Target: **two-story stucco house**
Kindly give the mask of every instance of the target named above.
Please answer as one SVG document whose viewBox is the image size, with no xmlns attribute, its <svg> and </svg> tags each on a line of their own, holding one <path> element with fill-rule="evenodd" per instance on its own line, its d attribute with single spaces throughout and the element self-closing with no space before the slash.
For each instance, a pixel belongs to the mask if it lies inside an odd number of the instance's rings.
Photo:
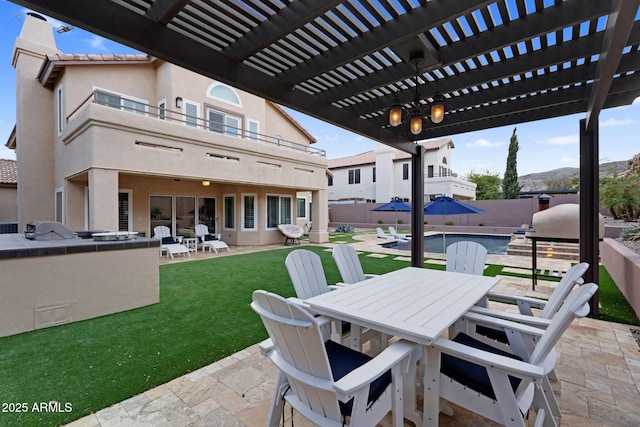
<svg viewBox="0 0 640 427">
<path fill-rule="evenodd" d="M 329 168 L 332 174 L 329 180 L 329 202 L 352 201 L 363 201 L 385 203 L 396 197 L 407 200 L 411 199 L 411 160 L 408 154 L 379 143 L 377 148 L 357 155 L 329 160 Z M 476 184 L 460 178 L 452 171 L 451 160 L 451 151 L 454 147 L 453 140 L 447 138 L 419 142 L 425 149 L 424 203 L 440 195 L 444 195 L 463 200 L 475 200 Z"/>
<path fill-rule="evenodd" d="M 29 221 L 58 220 L 74 230 L 118 230 L 137 231 L 150 236 L 156 225 L 168 225 L 175 235 L 190 235 L 197 223 L 203 223 L 233 245 L 260 245 L 282 241 L 276 225 L 283 223 L 307 224 L 313 219 L 311 242 L 327 242 L 327 162 L 324 151 L 313 148 L 314 138 L 280 107 L 270 102 L 148 55 L 93 55 L 65 54 L 57 50 L 51 25 L 36 16 L 27 16 L 20 35 L 15 42 L 12 60 L 16 73 L 16 128 L 7 145 L 16 150 L 18 181 L 18 223 L 22 230 Z"/>
</svg>

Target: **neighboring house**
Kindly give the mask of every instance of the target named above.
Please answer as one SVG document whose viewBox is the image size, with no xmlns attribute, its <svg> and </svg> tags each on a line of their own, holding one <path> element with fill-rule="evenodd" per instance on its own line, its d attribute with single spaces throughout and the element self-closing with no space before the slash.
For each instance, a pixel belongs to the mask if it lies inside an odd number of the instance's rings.
<svg viewBox="0 0 640 427">
<path fill-rule="evenodd" d="M 356 155 L 329 160 L 329 168 L 333 176 L 329 178 L 329 201 L 334 203 L 357 201 L 385 203 L 396 197 L 406 200 L 411 200 L 411 159 L 409 154 L 379 143 L 377 149 Z M 425 147 L 424 182 L 424 203 L 440 195 L 444 195 L 459 199 L 475 200 L 476 184 L 460 178 L 452 171 L 451 154 L 454 145 L 450 138 L 418 142 Z"/>
<path fill-rule="evenodd" d="M 6 222 L 15 223 L 17 220 L 17 172 L 16 161 L 7 159 L 0 159 L 0 223 L 8 223 Z M 2 231 L 2 225 L 0 224 L 0 234 Z"/>
<path fill-rule="evenodd" d="M 324 151 L 313 148 L 314 138 L 278 105 L 148 55 L 118 54 L 82 55 L 61 53 L 56 48 L 51 25 L 37 17 L 27 16 L 13 50 L 13 65 L 16 70 L 17 119 L 15 137 L 7 145 L 16 150 L 18 175 L 18 221 L 22 230 L 29 221 L 44 220 L 61 221 L 73 230 L 125 230 L 142 232 L 149 236 L 156 225 L 168 225 L 174 234 L 191 235 L 196 223 L 204 223 L 229 243 L 237 245 L 260 245 L 282 241 L 276 226 L 281 223 L 309 224 L 313 216 L 312 242 L 327 242 L 327 162 Z"/>
</svg>

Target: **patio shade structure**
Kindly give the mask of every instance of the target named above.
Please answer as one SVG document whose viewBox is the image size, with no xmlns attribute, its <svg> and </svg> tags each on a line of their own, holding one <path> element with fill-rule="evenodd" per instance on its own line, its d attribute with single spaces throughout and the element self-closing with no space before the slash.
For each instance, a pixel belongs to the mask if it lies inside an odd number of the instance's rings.
<svg viewBox="0 0 640 427">
<path fill-rule="evenodd" d="M 443 233 L 442 237 L 443 245 L 443 253 L 446 253 L 446 246 L 444 216 L 449 215 L 455 215 L 474 214 L 484 212 L 484 210 L 475 207 L 456 200 L 447 196 L 440 196 L 425 205 L 423 211 L 424 215 L 442 215 L 443 219 Z"/>
<path fill-rule="evenodd" d="M 639 0 L 413 0 L 344 0 L 275 2 L 270 0 L 235 1 L 173 0 L 10 0 L 15 3 L 124 44 L 235 87 L 412 154 L 412 200 L 420 200 L 424 193 L 424 152 L 414 141 L 580 113 L 585 117 L 575 124 L 580 133 L 582 199 L 581 204 L 581 260 L 598 266 L 597 216 L 598 212 L 598 119 L 601 109 L 630 105 L 640 94 L 640 23 L 638 15 Z M 419 84 L 417 107 L 425 107 L 441 96 L 449 108 L 441 124 L 428 123 L 414 136 L 405 124 L 394 127 L 389 124 L 389 107 L 399 105 L 406 110 L 417 103 L 415 84 Z M 422 266 L 424 246 L 421 239 L 412 240 L 412 266 Z M 412 232 L 419 234 L 424 231 L 421 211 L 412 210 Z M 586 273 L 585 280 L 597 282 L 597 268 Z M 417 75 L 411 59 L 421 57 Z"/>
<path fill-rule="evenodd" d="M 397 223 L 398 219 L 397 214 L 399 212 L 411 212 L 411 206 L 407 204 L 401 200 L 396 198 L 390 202 L 380 206 L 372 209 L 372 211 L 392 212 L 396 212 L 395 224 L 397 228 Z"/>
</svg>

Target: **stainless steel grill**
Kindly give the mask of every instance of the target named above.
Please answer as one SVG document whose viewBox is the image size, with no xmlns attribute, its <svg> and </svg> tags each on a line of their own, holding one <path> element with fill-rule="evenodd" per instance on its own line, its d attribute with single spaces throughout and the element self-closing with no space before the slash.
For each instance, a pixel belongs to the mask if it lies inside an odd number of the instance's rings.
<svg viewBox="0 0 640 427">
<path fill-rule="evenodd" d="M 31 222 L 27 224 L 24 234 L 27 239 L 36 240 L 53 240 L 72 239 L 76 237 L 76 234 L 61 223 L 57 222 L 52 222 L 42 221 L 40 222 Z"/>
</svg>

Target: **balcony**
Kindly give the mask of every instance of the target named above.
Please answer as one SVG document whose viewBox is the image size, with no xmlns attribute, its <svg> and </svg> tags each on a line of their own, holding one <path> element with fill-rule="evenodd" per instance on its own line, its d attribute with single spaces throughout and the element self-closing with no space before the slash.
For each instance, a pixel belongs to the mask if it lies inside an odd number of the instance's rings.
<svg viewBox="0 0 640 427">
<path fill-rule="evenodd" d="M 179 125 L 208 131 L 227 136 L 283 149 L 307 153 L 319 157 L 326 158 L 326 151 L 302 144 L 286 140 L 278 136 L 271 136 L 262 134 L 245 129 L 229 126 L 221 122 L 211 121 L 199 116 L 185 114 L 181 112 L 143 103 L 138 100 L 97 90 L 91 93 L 87 98 L 66 117 L 66 124 L 80 113 L 87 105 L 92 104 L 101 105 L 134 114 L 148 117 L 167 122 L 172 122 Z"/>
</svg>

